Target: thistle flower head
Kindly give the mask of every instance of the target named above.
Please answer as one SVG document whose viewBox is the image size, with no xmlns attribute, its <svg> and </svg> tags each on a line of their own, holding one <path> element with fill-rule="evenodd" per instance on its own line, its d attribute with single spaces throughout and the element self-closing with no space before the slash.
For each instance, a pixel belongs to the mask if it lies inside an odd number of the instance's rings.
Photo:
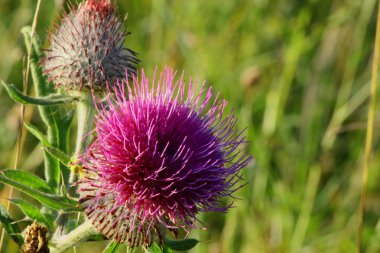
<svg viewBox="0 0 380 253">
<path fill-rule="evenodd" d="M 223 206 L 220 202 L 220 198 L 226 196 L 233 197 L 233 193 L 241 186 L 241 171 L 252 158 L 237 150 L 246 138 L 235 130 L 236 118 L 230 113 L 225 112 L 226 102 L 213 95 L 212 88 L 206 90 L 204 84 L 199 91 L 190 80 L 189 87 L 182 78 L 176 81 L 174 72 L 167 68 L 159 77 L 150 84 L 143 71 L 140 80 L 133 76 L 133 83 L 118 84 L 113 98 L 109 98 L 108 102 L 99 109 L 93 142 L 81 158 L 83 167 L 87 169 L 87 175 L 79 182 L 80 201 L 86 206 L 85 213 L 99 231 L 119 242 L 127 241 L 130 246 L 149 245 L 155 240 L 160 241 L 164 230 L 168 229 L 176 233 L 180 229 L 188 230 L 195 227 L 197 212 L 226 211 L 231 205 Z"/>
<path fill-rule="evenodd" d="M 136 54 L 131 50 L 124 47 L 125 39 L 127 35 L 123 28 L 123 24 L 115 14 L 115 9 L 109 0 L 87 0 L 79 5 L 78 9 L 72 8 L 69 13 L 65 13 L 59 25 L 56 25 L 56 31 L 50 37 L 50 47 L 42 61 L 44 68 L 44 72 L 53 83 L 57 86 L 63 86 L 68 89 L 80 89 L 84 86 L 90 87 L 96 89 L 101 89 L 105 87 L 107 82 L 111 82 L 119 78 L 123 78 L 127 69 L 129 73 L 135 73 L 135 65 L 138 61 Z"/>
</svg>

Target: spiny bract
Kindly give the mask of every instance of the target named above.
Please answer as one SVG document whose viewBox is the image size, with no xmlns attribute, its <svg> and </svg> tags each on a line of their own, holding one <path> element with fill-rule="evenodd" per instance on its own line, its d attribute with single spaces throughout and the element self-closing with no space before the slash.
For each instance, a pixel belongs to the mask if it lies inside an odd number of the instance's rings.
<svg viewBox="0 0 380 253">
<path fill-rule="evenodd" d="M 130 74 L 135 73 L 135 64 L 139 61 L 136 57 L 136 53 L 131 50 L 124 47 L 125 39 L 127 35 L 123 28 L 123 24 L 115 14 L 115 9 L 109 0 L 87 0 L 79 5 L 78 9 L 73 8 L 69 14 L 65 13 L 59 26 L 57 24 L 55 33 L 51 34 L 50 43 L 51 45 L 42 61 L 44 68 L 44 72 L 53 83 L 57 86 L 63 86 L 68 89 L 80 89 L 84 86 L 90 87 L 96 89 L 102 89 L 106 86 L 106 82 L 112 83 L 116 79 L 124 77 L 127 70 Z"/>
</svg>

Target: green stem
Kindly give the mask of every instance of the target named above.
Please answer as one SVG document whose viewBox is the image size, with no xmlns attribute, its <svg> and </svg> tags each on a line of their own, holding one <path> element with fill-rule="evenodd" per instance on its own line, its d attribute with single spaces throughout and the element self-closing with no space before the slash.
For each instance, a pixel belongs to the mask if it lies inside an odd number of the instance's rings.
<svg viewBox="0 0 380 253">
<path fill-rule="evenodd" d="M 63 236 L 62 236 L 54 241 L 52 242 L 55 244 L 51 249 L 51 253 L 60 253 L 77 245 L 80 243 L 85 241 L 92 236 L 95 235 L 99 234 L 99 233 L 87 219 L 83 224 L 78 227 L 68 234 Z"/>
<path fill-rule="evenodd" d="M 95 113 L 95 108 L 93 100 L 91 94 L 87 93 L 84 98 L 77 103 L 77 117 L 78 125 L 76 145 L 74 157 L 78 159 L 80 155 L 87 147 L 89 143 L 90 138 L 84 136 L 92 130 L 93 125 L 93 121 Z M 69 185 L 72 185 L 78 178 L 76 173 L 71 172 L 69 181 Z"/>
<path fill-rule="evenodd" d="M 82 99 L 77 102 L 77 138 L 74 159 L 77 159 L 84 149 L 88 146 L 89 142 L 89 138 L 83 138 L 88 132 L 92 130 L 93 121 L 95 110 L 94 104 L 90 93 L 85 93 L 82 97 Z M 67 222 L 69 218 L 69 214 L 66 213 L 61 215 L 57 221 L 57 228 L 53 236 L 60 236 L 65 233 L 64 229 Z M 73 187 L 73 184 L 77 181 L 78 177 L 75 172 L 71 171 L 70 173 L 69 180 L 67 187 L 67 191 L 69 196 L 74 196 L 76 192 L 76 187 Z"/>
</svg>

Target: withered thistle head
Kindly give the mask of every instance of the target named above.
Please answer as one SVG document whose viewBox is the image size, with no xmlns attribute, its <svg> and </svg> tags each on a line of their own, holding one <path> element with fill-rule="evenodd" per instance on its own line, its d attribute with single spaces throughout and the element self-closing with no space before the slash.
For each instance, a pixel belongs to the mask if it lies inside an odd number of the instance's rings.
<svg viewBox="0 0 380 253">
<path fill-rule="evenodd" d="M 49 253 L 48 242 L 46 235 L 48 231 L 46 227 L 42 225 L 38 224 L 34 222 L 33 224 L 29 225 L 26 229 L 24 233 L 24 243 L 21 250 L 22 253 Z"/>
<path fill-rule="evenodd" d="M 182 79 L 176 81 L 174 70 L 166 69 L 157 80 L 150 82 L 143 72 L 139 81 L 135 76 L 132 83 L 115 87 L 115 95 L 102 107 L 96 120 L 95 139 L 82 157 L 82 164 L 87 171 L 87 176 L 79 182 L 80 202 L 86 205 L 85 213 L 97 229 L 108 237 L 120 242 L 126 241 L 130 246 L 149 245 L 154 241 L 162 241 L 163 231 L 167 229 L 175 233 L 182 229 L 188 231 L 196 226 L 196 215 L 200 212 L 225 211 L 232 206 L 220 203 L 220 197 L 233 197 L 233 193 L 242 186 L 240 172 L 252 158 L 240 150 L 245 141 L 245 135 L 237 132 L 235 115 L 225 110 L 227 102 L 214 95 L 211 88 L 207 90 L 203 85 L 199 91 L 192 82 L 187 83 Z"/>
<path fill-rule="evenodd" d="M 57 86 L 62 86 L 68 89 L 80 89 L 83 87 L 88 87 L 96 89 L 101 89 L 106 86 L 106 82 L 110 83 L 116 79 L 124 77 L 126 71 L 131 74 L 135 73 L 135 64 L 139 61 L 136 57 L 136 53 L 124 46 L 125 39 L 128 34 L 124 31 L 123 24 L 115 14 L 115 7 L 111 4 L 110 0 L 86 0 L 76 9 L 72 7 L 70 12 L 64 14 L 61 20 L 60 25 L 56 25 L 56 31 L 50 36 L 50 47 L 42 61 L 44 68 L 44 72 L 53 83 Z"/>
</svg>

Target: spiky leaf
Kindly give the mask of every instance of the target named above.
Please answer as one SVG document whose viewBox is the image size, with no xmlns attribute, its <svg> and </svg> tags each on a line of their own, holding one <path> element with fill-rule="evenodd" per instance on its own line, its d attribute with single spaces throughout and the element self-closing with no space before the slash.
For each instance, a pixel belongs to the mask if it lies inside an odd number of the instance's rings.
<svg viewBox="0 0 380 253">
<path fill-rule="evenodd" d="M 61 94 L 54 94 L 44 97 L 33 98 L 24 94 L 19 90 L 17 88 L 14 84 L 8 84 L 2 81 L 2 84 L 9 95 L 14 101 L 23 104 L 30 104 L 46 106 L 67 103 L 72 102 L 78 99 L 77 97 L 60 95 Z"/>
<path fill-rule="evenodd" d="M 28 177 L 25 177 L 25 175 L 29 174 L 24 171 L 16 171 L 9 173 L 10 170 L 0 173 L 0 182 L 7 184 L 29 195 L 48 207 L 57 210 L 67 209 L 70 210 L 76 209 L 76 202 L 68 198 L 57 195 L 51 194 L 46 192 L 46 189 L 41 187 L 41 182 L 35 183 L 39 180 L 33 181 L 25 182 L 25 179 L 28 178 L 31 180 L 38 178 L 32 174 L 28 175 Z M 12 174 L 12 177 L 8 177 L 7 174 Z M 45 190 L 45 191 L 41 191 L 41 188 Z M 30 176 L 33 175 L 34 177 Z"/>
<path fill-rule="evenodd" d="M 24 125 L 28 131 L 32 134 L 41 142 L 43 146 L 50 146 L 50 144 L 42 132 L 35 126 L 29 123 L 25 122 L 24 121 Z"/>
<path fill-rule="evenodd" d="M 47 193 L 52 193 L 52 191 L 48 184 L 42 179 L 32 173 L 26 171 L 16 170 L 4 170 L 0 172 L 0 177 L 4 177 L 8 179 L 19 183 L 25 186 L 26 187 L 39 191 Z"/>
<path fill-rule="evenodd" d="M 45 145 L 45 150 L 61 162 L 63 165 L 68 166 L 69 166 L 70 162 L 70 159 L 68 155 L 67 155 L 62 151 L 57 148 L 46 146 Z"/>
<path fill-rule="evenodd" d="M 41 209 L 36 207 L 36 206 L 22 199 L 11 199 L 12 202 L 19 207 L 24 214 L 30 219 L 38 221 L 39 223 L 43 223 L 45 225 L 49 228 L 51 228 L 54 226 L 53 225 L 47 217 L 47 215 L 42 213 L 41 214 Z"/>
</svg>

